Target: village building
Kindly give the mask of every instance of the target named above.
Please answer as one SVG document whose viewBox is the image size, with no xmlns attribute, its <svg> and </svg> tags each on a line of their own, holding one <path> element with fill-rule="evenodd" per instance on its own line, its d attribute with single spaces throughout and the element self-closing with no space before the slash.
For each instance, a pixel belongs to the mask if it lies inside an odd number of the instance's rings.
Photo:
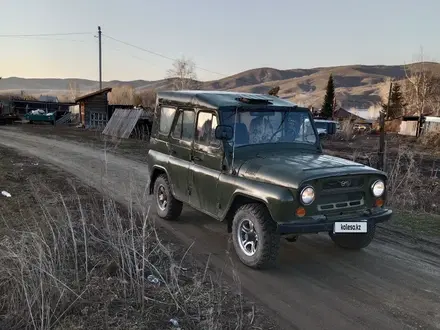
<svg viewBox="0 0 440 330">
<path fill-rule="evenodd" d="M 79 105 L 79 121 L 81 125 L 87 128 L 104 128 L 106 125 L 110 117 L 108 99 L 108 95 L 112 90 L 112 88 L 106 88 L 78 97 L 74 102 Z"/>
</svg>

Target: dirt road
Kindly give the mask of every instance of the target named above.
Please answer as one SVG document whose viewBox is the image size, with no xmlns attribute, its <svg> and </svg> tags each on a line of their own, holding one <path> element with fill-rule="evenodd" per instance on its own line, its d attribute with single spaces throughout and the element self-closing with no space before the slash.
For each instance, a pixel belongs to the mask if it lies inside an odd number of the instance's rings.
<svg viewBox="0 0 440 330">
<path fill-rule="evenodd" d="M 424 253 L 390 242 L 390 238 L 380 231 L 377 240 L 364 251 L 351 253 L 336 248 L 325 234 L 301 237 L 297 243 L 283 243 L 278 269 L 261 272 L 249 269 L 240 264 L 235 257 L 224 226 L 186 207 L 179 223 L 158 222 L 188 244 L 195 243 L 192 249 L 195 254 L 210 254 L 212 263 L 231 276 L 238 276 L 244 290 L 254 296 L 268 308 L 276 312 L 284 325 L 289 329 L 440 329 L 440 259 L 438 255 Z M 148 172 L 144 164 L 77 144 L 49 139 L 16 132 L 12 129 L 0 128 L 0 143 L 4 145 L 38 157 L 60 167 L 121 202 L 125 202 L 134 195 L 147 202 L 144 194 L 148 179 Z"/>
</svg>

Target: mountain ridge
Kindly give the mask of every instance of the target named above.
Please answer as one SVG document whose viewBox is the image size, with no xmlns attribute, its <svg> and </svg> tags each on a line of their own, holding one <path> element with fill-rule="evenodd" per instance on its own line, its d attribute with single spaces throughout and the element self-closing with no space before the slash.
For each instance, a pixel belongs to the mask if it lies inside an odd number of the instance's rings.
<svg viewBox="0 0 440 330">
<path fill-rule="evenodd" d="M 318 106 L 322 103 L 328 78 L 331 72 L 334 78 L 337 100 L 346 106 L 365 107 L 380 103 L 387 91 L 388 82 L 390 78 L 398 81 L 405 78 L 405 65 L 367 65 L 357 64 L 350 65 L 327 67 L 320 67 L 305 69 L 288 69 L 284 70 L 268 67 L 264 67 L 247 70 L 221 79 L 200 82 L 201 89 L 212 90 L 226 90 L 261 93 L 266 93 L 274 86 L 281 86 L 279 96 L 305 105 Z M 74 87 L 82 95 L 99 88 L 99 81 L 77 78 L 31 78 L 9 77 L 0 80 L 0 93 L 18 93 L 22 91 L 32 95 L 49 94 L 59 96 L 68 95 Z M 129 84 L 139 92 L 155 89 L 160 90 L 172 88 L 170 79 L 150 80 L 137 79 L 129 81 L 115 80 L 103 81 L 103 87 L 115 87 Z M 440 63 L 432 62 L 424 63 L 428 69 L 440 74 Z M 409 67 L 418 64 L 413 62 Z"/>
</svg>

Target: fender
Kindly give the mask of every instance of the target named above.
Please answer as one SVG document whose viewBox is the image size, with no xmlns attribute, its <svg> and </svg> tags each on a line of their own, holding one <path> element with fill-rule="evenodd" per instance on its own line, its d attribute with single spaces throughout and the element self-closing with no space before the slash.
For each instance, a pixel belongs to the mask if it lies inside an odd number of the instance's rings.
<svg viewBox="0 0 440 330">
<path fill-rule="evenodd" d="M 222 207 L 219 216 L 220 220 L 223 221 L 228 217 L 230 211 L 235 207 L 238 207 L 234 203 L 241 200 L 249 202 L 252 201 L 261 202 L 265 204 L 272 218 L 276 222 L 283 222 L 286 216 L 294 214 L 295 204 L 295 199 L 293 194 L 289 189 L 284 187 L 262 182 L 248 180 L 248 179 L 226 175 L 221 175 L 219 182 L 218 189 L 222 192 L 219 197 L 219 205 L 225 205 L 226 207 Z"/>
<path fill-rule="evenodd" d="M 149 192 L 150 195 L 153 194 L 154 186 L 155 179 L 158 177 L 158 172 L 161 173 L 165 173 L 169 179 L 169 175 L 168 172 L 164 166 L 159 165 L 155 165 L 151 168 L 150 173 Z M 171 191 L 174 197 L 174 190 L 172 184 L 171 186 Z"/>
</svg>

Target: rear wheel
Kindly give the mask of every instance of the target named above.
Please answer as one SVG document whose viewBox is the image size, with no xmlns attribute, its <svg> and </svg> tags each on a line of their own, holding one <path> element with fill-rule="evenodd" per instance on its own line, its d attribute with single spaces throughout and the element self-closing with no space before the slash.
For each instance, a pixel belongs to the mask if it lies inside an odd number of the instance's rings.
<svg viewBox="0 0 440 330">
<path fill-rule="evenodd" d="M 167 177 L 164 173 L 155 179 L 154 188 L 154 193 L 156 204 L 156 211 L 159 216 L 160 217 L 167 220 L 176 220 L 180 216 L 183 206 L 182 202 L 174 198 L 171 191 L 171 187 Z"/>
<path fill-rule="evenodd" d="M 369 227 L 367 233 L 357 234 L 359 233 L 353 234 L 335 234 L 331 231 L 329 234 L 334 243 L 339 246 L 346 249 L 357 250 L 363 249 L 369 245 L 372 241 L 374 239 L 376 226 L 374 225 Z"/>
<path fill-rule="evenodd" d="M 259 269 L 272 267 L 276 264 L 280 243 L 280 237 L 276 229 L 276 225 L 272 219 L 265 205 L 258 203 L 252 203 L 241 206 L 235 214 L 232 226 L 232 237 L 235 250 L 242 263 L 249 267 Z"/>
</svg>

